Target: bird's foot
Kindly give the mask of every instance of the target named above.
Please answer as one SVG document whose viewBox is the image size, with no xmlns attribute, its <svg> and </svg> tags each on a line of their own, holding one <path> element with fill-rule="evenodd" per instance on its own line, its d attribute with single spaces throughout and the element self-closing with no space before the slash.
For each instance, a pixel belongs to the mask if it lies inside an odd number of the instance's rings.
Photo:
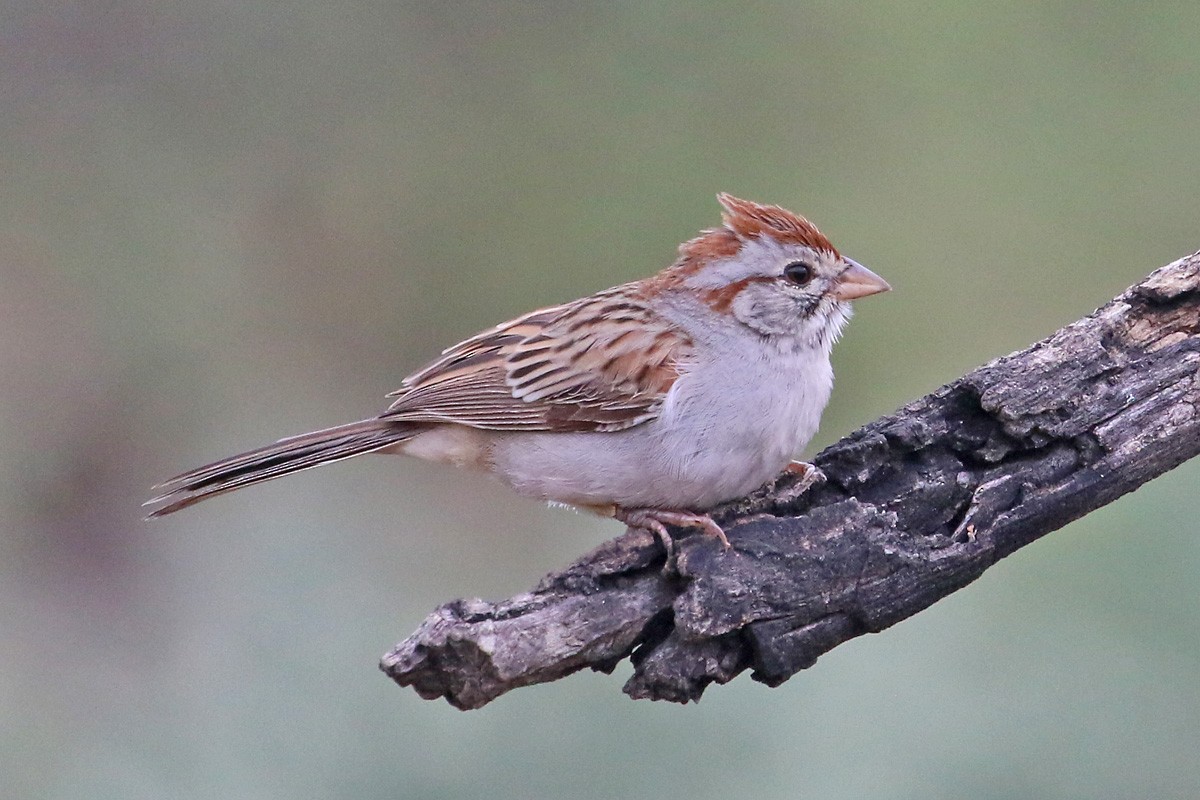
<svg viewBox="0 0 1200 800">
<path fill-rule="evenodd" d="M 786 502 L 794 500 L 816 485 L 824 483 L 827 479 L 824 473 L 815 465 L 807 462 L 797 461 L 792 461 L 784 468 L 784 474 L 799 476 L 798 480 L 793 484 L 778 491 L 776 497 L 779 501 Z"/>
<path fill-rule="evenodd" d="M 726 502 L 714 509 L 713 515 L 725 521 L 734 518 L 742 520 L 750 520 L 764 516 L 781 505 L 794 501 L 815 485 L 825 482 L 826 476 L 817 466 L 806 462 L 794 461 L 788 464 L 778 476 L 744 497 Z M 797 480 L 792 477 L 799 476 Z"/>
<path fill-rule="evenodd" d="M 674 570 L 675 556 L 674 543 L 666 527 L 667 524 L 682 527 L 698 528 L 706 535 L 712 536 L 719 540 L 725 550 L 729 550 L 731 545 L 722 528 L 708 515 L 682 511 L 651 508 L 626 508 L 618 506 L 613 514 L 614 518 L 633 528 L 639 528 L 651 532 L 662 544 L 666 553 L 666 561 L 664 571 Z"/>
</svg>

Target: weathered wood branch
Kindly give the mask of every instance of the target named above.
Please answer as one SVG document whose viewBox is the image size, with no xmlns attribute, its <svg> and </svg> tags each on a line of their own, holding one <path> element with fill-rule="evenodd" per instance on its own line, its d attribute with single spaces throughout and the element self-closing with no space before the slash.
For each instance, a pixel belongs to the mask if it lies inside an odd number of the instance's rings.
<svg viewBox="0 0 1200 800">
<path fill-rule="evenodd" d="M 755 679 L 776 686 L 840 643 L 865 633 L 881 631 L 973 581 L 999 559 L 1200 453 L 1200 252 L 1160 269 L 1094 313 L 1025 350 L 998 359 L 852 434 L 824 451 L 815 459 L 829 480 L 793 501 L 779 485 L 720 512 L 734 549 L 726 552 L 710 537 L 688 536 L 677 540 L 677 571 L 664 575 L 662 548 L 650 537 L 636 531 L 607 543 L 524 594 L 499 603 L 460 599 L 442 606 L 381 661 L 385 673 L 427 698 L 444 697 L 458 708 L 477 708 L 515 687 L 556 679 L 586 667 L 607 672 L 629 656 L 635 669 L 624 690 L 635 698 L 694 701 L 710 683 L 724 683 L 749 667 Z"/>
</svg>

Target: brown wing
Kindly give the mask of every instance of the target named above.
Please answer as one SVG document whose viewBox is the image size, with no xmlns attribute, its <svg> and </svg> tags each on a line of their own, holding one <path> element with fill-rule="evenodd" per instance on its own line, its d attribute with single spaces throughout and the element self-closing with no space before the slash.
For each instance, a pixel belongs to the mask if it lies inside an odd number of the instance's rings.
<svg viewBox="0 0 1200 800">
<path fill-rule="evenodd" d="M 568 304 L 538 310 L 481 333 L 445 351 L 439 359 L 405 379 L 403 387 L 390 395 L 398 398 L 380 418 L 399 421 L 447 421 L 484 429 L 542 431 L 614 431 L 634 426 L 655 418 L 691 347 L 690 339 L 633 296 L 635 290 L 625 285 Z"/>
</svg>

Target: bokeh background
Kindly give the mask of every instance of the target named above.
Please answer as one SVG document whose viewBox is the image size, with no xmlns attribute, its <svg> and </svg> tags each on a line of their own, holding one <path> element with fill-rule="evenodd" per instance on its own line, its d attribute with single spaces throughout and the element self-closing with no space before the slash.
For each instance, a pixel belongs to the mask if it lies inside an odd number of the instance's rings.
<svg viewBox="0 0 1200 800">
<path fill-rule="evenodd" d="M 742 677 L 689 707 L 631 702 L 618 692 L 629 667 L 520 691 L 467 715 L 398 688 L 375 670 L 377 658 L 439 603 L 459 596 L 508 597 L 620 529 L 520 499 L 485 481 L 419 462 L 367 458 L 223 498 L 151 525 L 140 520 L 149 485 L 180 470 L 281 436 L 373 414 L 402 377 L 446 345 L 504 318 L 651 273 L 671 260 L 676 243 L 717 222 L 716 191 L 782 204 L 811 216 L 845 251 L 890 279 L 897 291 L 864 302 L 834 358 L 839 381 L 815 449 L 984 361 L 1022 347 L 1085 314 L 1155 267 L 1200 248 L 1196 188 L 1200 183 L 1200 3 L 1049 2 L 969 3 L 422 3 L 5 2 L 0 23 L 0 767 L 6 798 L 581 797 L 1195 798 L 1200 781 L 1200 463 L 1189 464 L 1013 556 L 966 590 L 881 635 L 852 641 L 775 691 Z"/>
</svg>

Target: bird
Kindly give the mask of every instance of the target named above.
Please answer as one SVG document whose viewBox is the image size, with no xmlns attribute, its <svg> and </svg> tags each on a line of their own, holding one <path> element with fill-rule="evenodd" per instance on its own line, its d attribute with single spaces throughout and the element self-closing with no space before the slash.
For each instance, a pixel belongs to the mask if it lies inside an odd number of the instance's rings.
<svg viewBox="0 0 1200 800">
<path fill-rule="evenodd" d="M 520 316 L 467 338 L 403 380 L 389 407 L 377 416 L 291 437 L 185 472 L 157 486 L 149 518 L 161 517 L 233 490 L 368 453 L 401 454 L 490 474 L 524 496 L 607 516 L 656 535 L 671 556 L 669 526 L 698 529 L 731 546 L 709 512 L 787 472 L 800 475 L 805 486 L 821 476 L 814 466 L 794 459 L 814 436 L 833 387 L 830 352 L 851 315 L 851 301 L 891 289 L 886 280 L 838 251 L 810 220 L 776 205 L 761 204 L 720 193 L 722 223 L 679 245 L 677 259 L 657 274 Z"/>
</svg>

